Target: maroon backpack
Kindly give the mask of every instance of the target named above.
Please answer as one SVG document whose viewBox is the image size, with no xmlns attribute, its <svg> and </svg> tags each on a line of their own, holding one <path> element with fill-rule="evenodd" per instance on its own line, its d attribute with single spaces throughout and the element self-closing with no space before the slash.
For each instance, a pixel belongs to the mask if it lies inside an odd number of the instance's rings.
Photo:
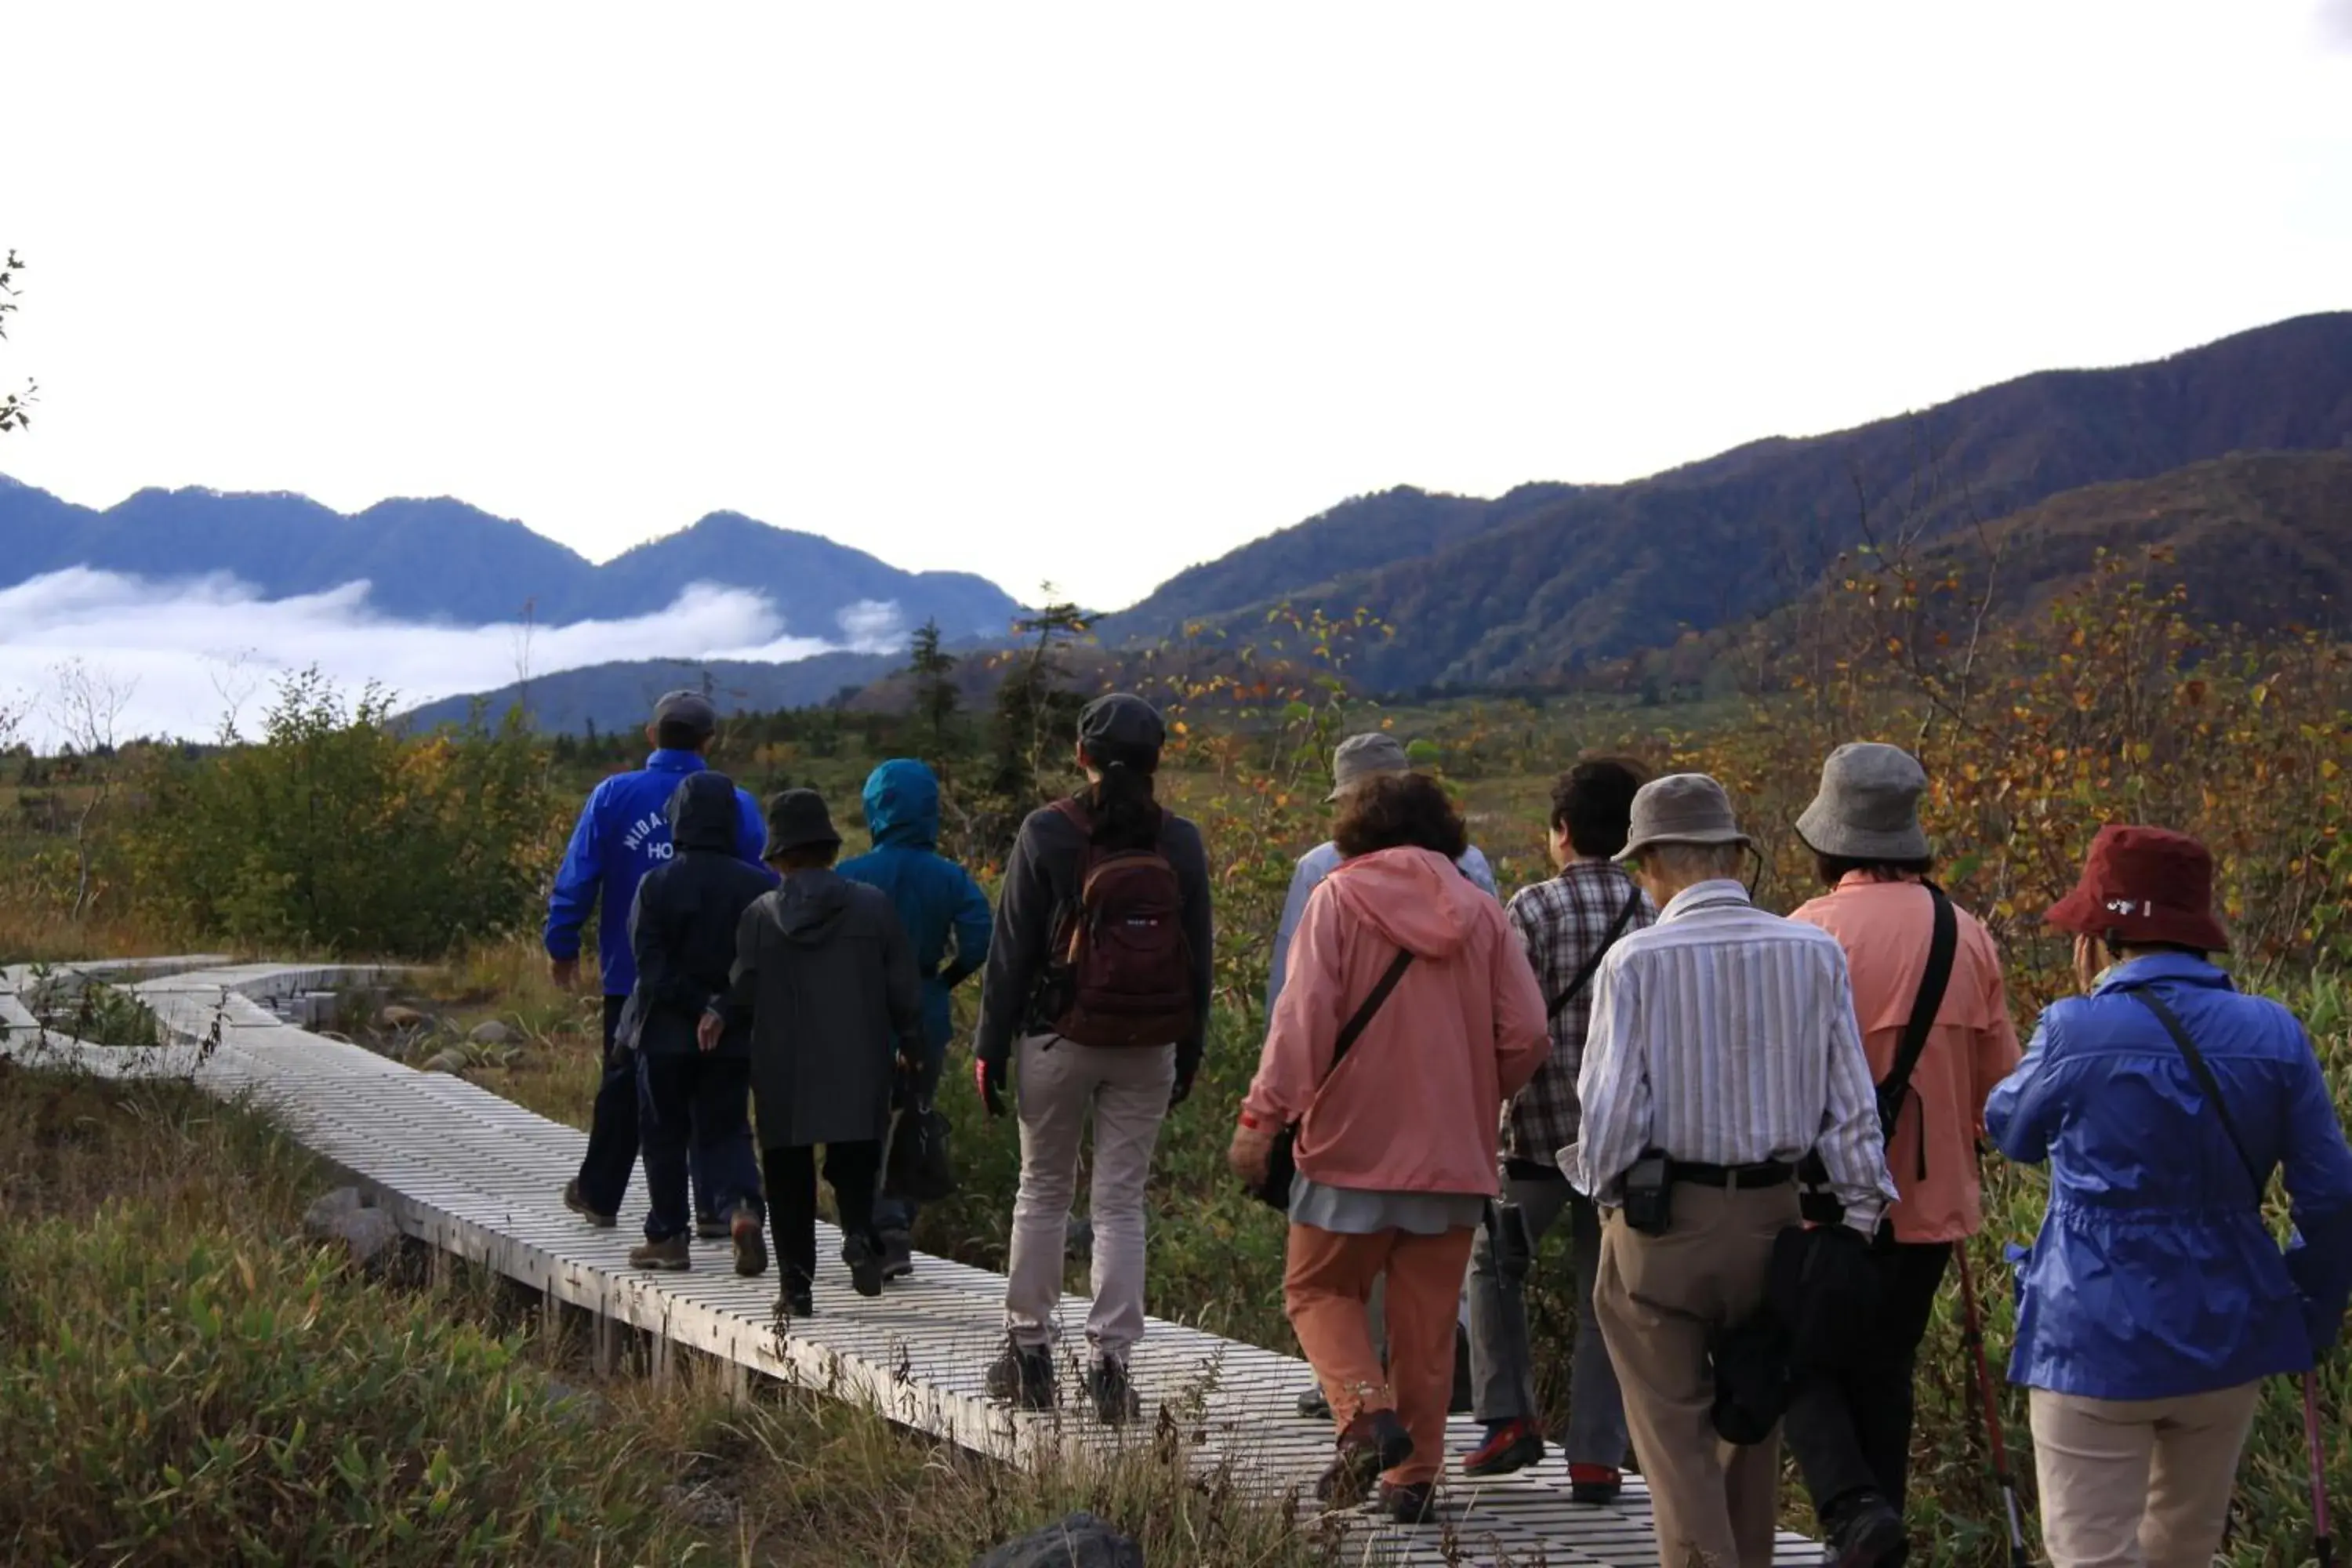
<svg viewBox="0 0 2352 1568">
<path fill-rule="evenodd" d="M 1051 1025 L 1055 1033 L 1076 1044 L 1097 1047 L 1158 1047 L 1187 1038 L 1197 1024 L 1192 961 L 1183 927 L 1181 890 L 1173 865 L 1157 847 L 1104 852 L 1093 844 L 1091 816 L 1080 802 L 1065 798 L 1054 805 L 1087 840 L 1076 898 L 1059 917 L 1053 944 L 1054 996 L 1058 1005 Z"/>
</svg>

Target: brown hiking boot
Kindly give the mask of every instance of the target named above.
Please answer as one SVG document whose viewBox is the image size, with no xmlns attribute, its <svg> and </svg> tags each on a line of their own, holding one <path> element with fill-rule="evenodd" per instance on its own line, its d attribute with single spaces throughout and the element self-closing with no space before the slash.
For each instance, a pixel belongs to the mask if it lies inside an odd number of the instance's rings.
<svg viewBox="0 0 2352 1568">
<path fill-rule="evenodd" d="M 1317 1499 L 1332 1508 L 1352 1508 L 1362 1502 L 1382 1473 L 1411 1459 L 1416 1445 L 1391 1410 L 1360 1412 L 1338 1439 L 1333 1459 L 1316 1483 Z"/>
<path fill-rule="evenodd" d="M 600 1228 L 613 1228 L 616 1224 L 616 1215 L 607 1213 L 600 1213 L 591 1208 L 583 1196 L 579 1181 L 576 1177 L 565 1184 L 561 1199 L 567 1209 L 582 1217 L 591 1226 Z"/>
<path fill-rule="evenodd" d="M 691 1268 L 690 1238 L 685 1232 L 659 1241 L 649 1240 L 631 1249 L 627 1258 L 632 1268 L 657 1271 L 688 1271 Z"/>
</svg>

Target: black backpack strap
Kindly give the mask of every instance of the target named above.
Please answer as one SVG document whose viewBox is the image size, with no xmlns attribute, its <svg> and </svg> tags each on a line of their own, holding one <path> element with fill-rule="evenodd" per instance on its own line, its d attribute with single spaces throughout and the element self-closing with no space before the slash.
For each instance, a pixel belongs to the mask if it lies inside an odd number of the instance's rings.
<svg viewBox="0 0 2352 1568">
<path fill-rule="evenodd" d="M 1375 1016 L 1395 988 L 1413 959 L 1412 950 L 1401 948 L 1372 989 L 1342 1027 L 1335 1043 L 1330 1071 L 1334 1071 Z"/>
<path fill-rule="evenodd" d="M 2223 1131 L 2252 1183 L 2255 1205 L 2259 1209 L 2267 1184 L 2267 1177 L 2251 1156 L 2225 1101 L 2217 1079 L 2180 1019 L 2160 998 L 2147 989 L 2135 988 L 2127 992 L 2151 1013 L 2171 1037 L 2202 1092 L 2217 1115 Z"/>
<path fill-rule="evenodd" d="M 1930 946 L 1910 1014 L 1887 1077 L 1876 1087 L 1883 1134 L 1890 1138 L 1909 1089 L 1909 1082 L 1931 1033 L 1948 989 L 1956 957 L 1958 935 L 1957 916 L 1946 894 L 1932 883 L 1923 883 L 1932 900 L 1932 924 Z"/>
<path fill-rule="evenodd" d="M 1632 889 L 1622 909 L 1600 944 L 1587 959 L 1561 993 L 1549 1003 L 1548 1019 L 1556 1017 L 1591 981 L 1607 952 L 1624 931 L 1640 908 L 1643 895 L 1638 886 Z"/>
</svg>

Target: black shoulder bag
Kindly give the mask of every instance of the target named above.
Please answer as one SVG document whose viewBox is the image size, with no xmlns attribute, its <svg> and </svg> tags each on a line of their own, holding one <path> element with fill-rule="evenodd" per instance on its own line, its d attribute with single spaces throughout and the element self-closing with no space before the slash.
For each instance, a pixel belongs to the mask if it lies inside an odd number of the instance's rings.
<svg viewBox="0 0 2352 1568">
<path fill-rule="evenodd" d="M 1947 994 L 1957 951 L 1958 929 L 1956 913 L 1943 891 L 1932 883 L 1922 883 L 1933 900 L 1930 946 L 1913 1005 L 1888 1076 L 1875 1086 L 1876 1107 L 1884 1140 L 1890 1142 L 1906 1100 L 1911 1097 L 1910 1082 Z M 1801 1204 L 1805 1220 L 1819 1226 L 1843 1223 L 1843 1205 L 1831 1191 L 1826 1168 L 1817 1151 L 1809 1152 L 1800 1166 Z M 1918 1176 L 1925 1177 L 1926 1145 L 1923 1128 Z"/>
<path fill-rule="evenodd" d="M 1643 896 L 1637 886 L 1630 890 L 1627 900 L 1599 945 L 1587 959 L 1559 994 L 1549 1001 L 1547 1018 L 1554 1018 L 1580 994 L 1591 982 L 1608 952 L 1623 933 L 1640 907 Z"/>
<path fill-rule="evenodd" d="M 2146 1007 L 2171 1037 L 2204 1096 L 2211 1105 L 2224 1132 L 2252 1184 L 2254 1204 L 2258 1211 L 2268 1184 L 2266 1174 L 2255 1164 L 2235 1125 L 2216 1078 L 2181 1021 L 2168 1005 L 2147 989 L 2134 989 L 2126 993 Z"/>
<path fill-rule="evenodd" d="M 1326 1083 L 1398 984 L 1414 957 L 1410 949 L 1401 949 L 1361 1004 L 1343 1026 L 1334 1046 L 1331 1066 L 1324 1079 Z M 1251 1195 L 1271 1207 L 1287 1213 L 1296 1170 L 1295 1147 L 1298 1125 L 1296 1121 L 1279 1130 L 1272 1142 L 1265 1178 L 1247 1188 Z"/>
</svg>

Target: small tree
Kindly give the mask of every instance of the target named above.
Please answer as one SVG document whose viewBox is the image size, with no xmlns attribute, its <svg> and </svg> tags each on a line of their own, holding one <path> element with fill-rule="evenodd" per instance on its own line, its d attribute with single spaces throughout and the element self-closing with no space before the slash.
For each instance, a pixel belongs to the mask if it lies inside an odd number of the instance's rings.
<svg viewBox="0 0 2352 1568">
<path fill-rule="evenodd" d="M 77 867 L 72 917 L 79 921 L 95 900 L 93 826 L 112 792 L 118 767 L 118 725 L 136 689 L 136 681 L 76 658 L 53 668 L 54 689 L 49 703 L 52 719 L 86 775 L 84 798 L 73 826 Z"/>
<path fill-rule="evenodd" d="M 961 700 L 951 676 L 960 660 L 941 649 L 940 630 L 934 618 L 914 632 L 909 652 L 909 668 L 913 679 L 915 713 L 925 732 L 927 752 L 935 764 L 943 764 L 958 745 L 953 725 Z"/>
<path fill-rule="evenodd" d="M 1014 632 L 1030 642 L 1015 656 L 997 692 L 994 713 L 994 746 L 984 806 L 974 827 L 988 850 L 1000 853 L 1007 848 L 1023 818 L 1046 799 L 1048 769 L 1075 742 L 1076 716 L 1084 701 L 1069 686 L 1065 650 L 1087 632 L 1092 621 L 1075 604 L 1055 600 L 1053 584 L 1043 585 L 1047 603 L 1035 615 L 1014 621 Z"/>
</svg>

